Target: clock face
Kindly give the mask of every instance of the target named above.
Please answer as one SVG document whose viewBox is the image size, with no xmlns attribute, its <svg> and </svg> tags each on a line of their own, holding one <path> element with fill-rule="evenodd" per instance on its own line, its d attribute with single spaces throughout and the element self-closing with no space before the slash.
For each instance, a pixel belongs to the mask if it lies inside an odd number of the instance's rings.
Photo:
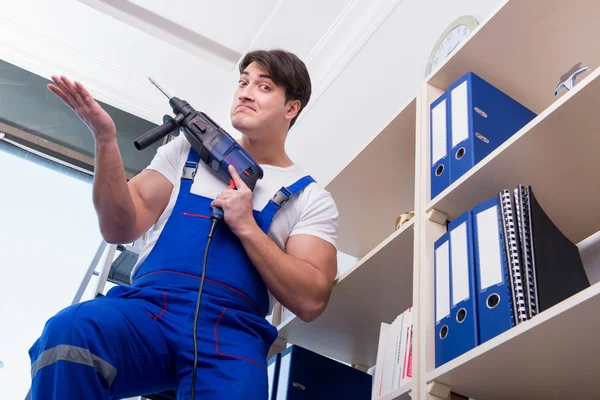
<svg viewBox="0 0 600 400">
<path fill-rule="evenodd" d="M 466 39 L 477 26 L 478 24 L 477 20 L 473 17 L 469 16 L 462 16 L 449 25 L 438 40 L 431 53 L 428 62 L 426 70 L 426 75 L 428 75 L 438 67 L 456 48 L 460 43 Z"/>
<path fill-rule="evenodd" d="M 440 45 L 435 53 L 431 67 L 432 71 L 449 55 L 453 52 L 453 51 L 471 32 L 468 26 L 464 25 L 459 25 L 451 30 L 443 39 Z"/>
</svg>

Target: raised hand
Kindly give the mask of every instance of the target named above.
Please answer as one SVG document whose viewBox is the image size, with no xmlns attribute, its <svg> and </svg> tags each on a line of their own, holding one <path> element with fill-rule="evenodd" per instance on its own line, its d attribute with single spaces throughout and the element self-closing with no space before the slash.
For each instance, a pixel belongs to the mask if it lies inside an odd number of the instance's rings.
<svg viewBox="0 0 600 400">
<path fill-rule="evenodd" d="M 89 128 L 97 141 L 102 140 L 110 140 L 116 137 L 116 128 L 114 122 L 110 116 L 97 102 L 80 82 L 72 83 L 69 79 L 64 76 L 51 76 L 55 84 L 48 84 L 48 89 L 58 96 L 66 105 L 70 107 Z"/>
</svg>

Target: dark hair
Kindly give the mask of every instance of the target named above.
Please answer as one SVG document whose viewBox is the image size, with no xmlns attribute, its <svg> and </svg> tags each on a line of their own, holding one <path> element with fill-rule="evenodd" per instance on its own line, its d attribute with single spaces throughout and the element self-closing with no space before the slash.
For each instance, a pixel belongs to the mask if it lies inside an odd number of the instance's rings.
<svg viewBox="0 0 600 400">
<path fill-rule="evenodd" d="M 308 103 L 311 95 L 311 80 L 307 69 L 305 63 L 292 53 L 281 49 L 276 49 L 272 50 L 258 50 L 247 53 L 242 60 L 239 66 L 239 72 L 241 73 L 254 61 L 267 71 L 276 85 L 285 87 L 286 91 L 286 103 L 290 100 L 299 100 L 301 105 L 297 115 L 291 120 L 290 129 L 294 124 L 301 112 Z"/>
</svg>

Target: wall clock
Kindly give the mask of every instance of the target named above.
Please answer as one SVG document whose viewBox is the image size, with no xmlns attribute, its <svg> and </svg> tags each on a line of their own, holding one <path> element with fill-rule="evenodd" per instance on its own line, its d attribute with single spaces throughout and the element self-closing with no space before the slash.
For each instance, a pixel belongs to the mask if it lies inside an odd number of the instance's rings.
<svg viewBox="0 0 600 400">
<path fill-rule="evenodd" d="M 466 39 L 469 35 L 478 25 L 478 21 L 473 16 L 465 15 L 460 17 L 450 24 L 440 36 L 432 50 L 426 67 L 425 75 L 427 76 L 439 66 L 454 50 L 460 43 Z"/>
</svg>

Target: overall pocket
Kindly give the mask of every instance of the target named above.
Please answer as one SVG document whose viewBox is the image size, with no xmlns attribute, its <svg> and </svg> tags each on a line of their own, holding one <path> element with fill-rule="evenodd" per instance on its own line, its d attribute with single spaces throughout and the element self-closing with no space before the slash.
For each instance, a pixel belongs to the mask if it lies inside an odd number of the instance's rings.
<svg viewBox="0 0 600 400">
<path fill-rule="evenodd" d="M 277 335 L 276 329 L 265 320 L 255 315 L 232 309 L 221 307 L 221 311 L 216 319 L 214 327 L 214 333 L 215 353 L 220 357 L 238 359 L 254 364 L 263 369 L 266 373 L 266 357 L 271 346 Z"/>
</svg>

